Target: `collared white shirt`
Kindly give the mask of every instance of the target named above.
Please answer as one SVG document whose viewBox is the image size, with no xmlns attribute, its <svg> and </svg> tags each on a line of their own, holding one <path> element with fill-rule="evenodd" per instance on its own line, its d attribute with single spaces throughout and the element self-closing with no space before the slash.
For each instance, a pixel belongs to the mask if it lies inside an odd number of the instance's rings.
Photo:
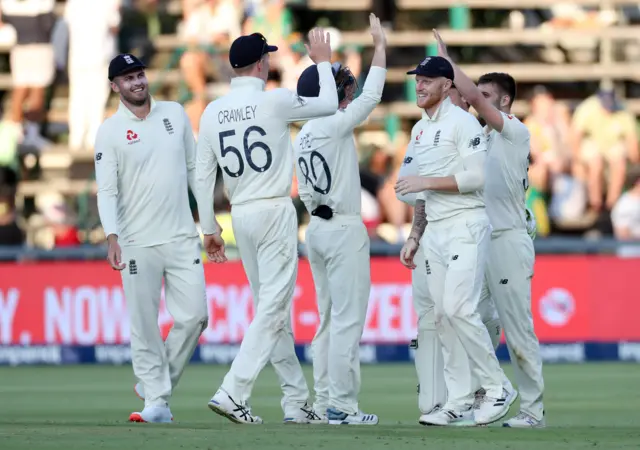
<svg viewBox="0 0 640 450">
<path fill-rule="evenodd" d="M 293 151 L 289 127 L 290 122 L 305 120 L 334 114 L 338 106 L 338 99 L 330 63 L 325 62 L 317 65 L 320 78 L 320 92 L 318 97 L 312 98 L 301 97 L 287 89 L 264 90 L 265 82 L 255 77 L 237 77 L 232 79 L 230 92 L 210 103 L 201 117 L 197 154 L 198 206 L 200 219 L 205 235 L 216 232 L 213 207 L 213 191 L 218 165 L 221 166 L 225 185 L 228 191 L 232 207 L 257 200 L 289 197 L 293 178 Z"/>
<path fill-rule="evenodd" d="M 360 96 L 345 108 L 328 117 L 312 120 L 306 123 L 298 134 L 294 144 L 298 189 L 300 197 L 308 211 L 312 212 L 320 205 L 327 205 L 337 214 L 359 215 L 361 211 L 361 188 L 358 159 L 353 132 L 354 128 L 364 122 L 381 100 L 386 74 L 386 69 L 374 66 L 370 70 Z"/>
<path fill-rule="evenodd" d="M 526 229 L 526 191 L 529 185 L 528 180 L 528 174 L 530 147 L 530 135 L 526 126 L 514 116 L 502 113 L 504 123 L 502 133 L 485 127 L 488 143 L 487 168 L 484 195 L 486 209 L 494 231 L 517 229 Z"/>
<path fill-rule="evenodd" d="M 198 235 L 189 205 L 188 186 L 193 188 L 195 180 L 195 143 L 190 123 L 182 106 L 176 102 L 156 101 L 152 100 L 150 113 L 145 119 L 139 119 L 122 102 L 116 113 L 104 121 L 98 132 L 95 148 L 95 163 L 99 214 L 106 235 L 117 234 L 121 245 L 142 247 L 162 244 L 174 241 L 180 238 Z"/>
<path fill-rule="evenodd" d="M 450 99 L 446 98 L 431 118 L 427 114 L 414 126 L 411 135 L 412 143 L 419 169 L 419 175 L 425 177 L 440 177 L 453 176 L 465 170 L 464 162 L 465 158 L 478 152 L 486 152 L 486 140 L 481 126 L 474 116 L 451 103 Z M 418 194 L 418 199 L 426 200 L 425 206 L 427 218 L 430 222 L 451 218 L 465 211 L 485 208 L 482 191 L 475 191 L 467 194 L 430 191 L 425 191 Z"/>
</svg>

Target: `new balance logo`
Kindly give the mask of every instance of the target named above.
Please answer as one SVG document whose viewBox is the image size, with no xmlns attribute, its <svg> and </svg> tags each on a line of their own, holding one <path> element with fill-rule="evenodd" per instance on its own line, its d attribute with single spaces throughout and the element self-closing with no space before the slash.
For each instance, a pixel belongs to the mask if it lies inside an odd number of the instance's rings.
<svg viewBox="0 0 640 450">
<path fill-rule="evenodd" d="M 135 275 L 138 273 L 137 270 L 137 265 L 135 260 L 133 259 L 132 258 L 129 262 L 129 271 L 130 275 Z"/>
<path fill-rule="evenodd" d="M 200 260 L 201 259 L 197 258 L 195 260 L 194 258 L 193 264 L 195 265 L 200 264 Z"/>
<path fill-rule="evenodd" d="M 412 339 L 410 342 L 409 348 L 412 349 L 417 349 L 418 347 L 418 340 L 416 339 Z"/>
<path fill-rule="evenodd" d="M 429 262 L 428 260 L 425 261 L 426 267 L 426 271 L 427 275 L 430 275 L 431 273 Z"/>
<path fill-rule="evenodd" d="M 439 141 L 441 132 L 441 130 L 438 130 L 435 135 L 433 145 L 435 146 L 439 145 Z"/>
<path fill-rule="evenodd" d="M 459 255 L 453 255 L 452 259 L 453 261 L 458 260 Z"/>
<path fill-rule="evenodd" d="M 503 285 L 507 285 L 508 283 L 508 279 L 501 279 L 499 282 L 499 284 Z"/>
</svg>

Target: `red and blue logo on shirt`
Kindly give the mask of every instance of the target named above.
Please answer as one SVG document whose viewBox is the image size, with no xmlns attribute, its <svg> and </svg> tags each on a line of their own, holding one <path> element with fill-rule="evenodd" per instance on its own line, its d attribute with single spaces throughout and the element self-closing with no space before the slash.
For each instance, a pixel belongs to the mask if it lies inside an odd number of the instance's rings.
<svg viewBox="0 0 640 450">
<path fill-rule="evenodd" d="M 132 144 L 139 142 L 140 140 L 138 137 L 137 133 L 131 130 L 128 130 L 126 135 L 126 139 L 130 142 L 128 142 L 129 145 Z"/>
</svg>

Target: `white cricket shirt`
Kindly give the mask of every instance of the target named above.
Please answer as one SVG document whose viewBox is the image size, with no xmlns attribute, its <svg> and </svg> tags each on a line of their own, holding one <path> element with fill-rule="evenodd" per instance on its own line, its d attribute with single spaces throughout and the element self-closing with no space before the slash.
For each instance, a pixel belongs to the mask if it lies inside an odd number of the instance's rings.
<svg viewBox="0 0 640 450">
<path fill-rule="evenodd" d="M 419 175 L 419 169 L 415 154 L 415 150 L 413 146 L 413 139 L 408 145 L 403 161 L 398 174 L 398 177 L 417 176 Z M 411 206 L 415 206 L 416 201 L 418 194 L 416 193 L 412 193 L 404 194 L 396 193 L 396 197 L 401 201 L 410 205 Z"/>
<path fill-rule="evenodd" d="M 526 126 L 514 116 L 502 113 L 504 125 L 501 133 L 486 127 L 488 152 L 487 159 L 487 167 L 484 197 L 487 212 L 494 231 L 517 229 L 526 229 L 526 191 L 528 187 L 528 175 L 530 144 L 530 135 Z"/>
<path fill-rule="evenodd" d="M 168 243 L 183 237 L 198 236 L 189 205 L 188 186 L 194 189 L 196 151 L 192 128 L 183 107 L 176 102 L 152 101 L 150 113 L 145 119 L 138 119 L 122 102 L 116 113 L 104 121 L 98 132 L 95 148 L 95 164 L 99 215 L 106 235 L 116 234 L 121 245 L 144 247 Z"/>
<path fill-rule="evenodd" d="M 324 62 L 317 65 L 321 84 L 319 96 L 314 98 L 301 97 L 287 89 L 264 90 L 265 83 L 261 79 L 253 77 L 237 77 L 232 79 L 230 92 L 209 104 L 201 119 L 197 151 L 197 196 L 200 221 L 204 234 L 212 234 L 216 232 L 213 205 L 213 191 L 218 165 L 221 166 L 225 185 L 228 190 L 232 207 L 258 200 L 290 197 L 293 174 L 293 151 L 288 123 L 330 115 L 337 111 L 338 99 L 330 63 Z"/>
<path fill-rule="evenodd" d="M 362 93 L 345 108 L 328 117 L 312 120 L 306 123 L 297 136 L 294 145 L 299 196 L 310 213 L 320 205 L 328 205 L 335 214 L 361 215 L 361 188 L 358 159 L 353 132 L 356 127 L 365 121 L 381 100 L 386 74 L 386 69 L 374 66 L 370 70 L 364 85 Z"/>
<path fill-rule="evenodd" d="M 419 175 L 425 177 L 440 177 L 453 176 L 465 170 L 464 159 L 469 156 L 478 152 L 487 152 L 486 139 L 481 126 L 474 116 L 451 103 L 450 99 L 446 98 L 431 118 L 426 115 L 413 127 L 411 139 L 419 169 Z M 427 219 L 431 222 L 450 218 L 468 210 L 481 209 L 485 207 L 481 190 L 468 193 L 450 193 L 431 191 L 426 191 L 419 193 L 417 199 L 423 199 L 426 203 L 425 207 Z"/>
</svg>

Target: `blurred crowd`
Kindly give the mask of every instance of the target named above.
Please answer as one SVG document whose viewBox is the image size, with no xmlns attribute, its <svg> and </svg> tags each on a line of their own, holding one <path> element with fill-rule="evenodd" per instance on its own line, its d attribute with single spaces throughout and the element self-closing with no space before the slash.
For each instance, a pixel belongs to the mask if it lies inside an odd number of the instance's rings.
<svg viewBox="0 0 640 450">
<path fill-rule="evenodd" d="M 231 42 L 242 33 L 261 32 L 278 48 L 266 89 L 281 87 L 295 89 L 299 74 L 311 63 L 292 13 L 283 0 L 66 0 L 62 14 L 56 14 L 54 0 L 0 0 L 0 46 L 10 48 L 11 105 L 0 120 L 0 245 L 20 245 L 26 240 L 15 197 L 19 179 L 18 146 L 28 146 L 45 153 L 52 144 L 42 131 L 46 122 L 47 88 L 68 77 L 68 147 L 73 153 L 91 152 L 96 132 L 109 107 L 110 88 L 105 78 L 109 61 L 118 52 L 132 52 L 165 75 L 169 69 L 177 72 L 181 88 L 174 99 L 184 103 L 197 139 L 199 118 L 207 103 L 226 90 L 231 74 L 226 53 Z M 530 113 L 524 120 L 531 133 L 530 187 L 527 200 L 537 219 L 540 237 L 557 232 L 582 233 L 585 229 L 600 235 L 614 234 L 621 239 L 640 239 L 640 176 L 634 165 L 640 162 L 636 118 L 611 90 L 601 90 L 575 105 L 559 102 L 541 85 L 528 100 Z M 373 238 L 393 243 L 404 241 L 412 216 L 411 208 L 396 199 L 393 187 L 410 136 L 398 126 L 393 132 L 387 129 L 362 132 L 358 137 L 361 165 L 363 218 Z M 79 230 L 76 207 L 60 194 L 53 192 L 36 197 L 37 222 L 44 231 L 28 242 L 46 248 L 78 245 L 102 239 L 99 232 L 87 233 Z M 606 26 L 610 21 L 606 14 L 568 14 L 560 3 L 543 27 Z M 359 48 L 342 45 L 340 31 L 329 26 L 334 58 L 347 65 L 361 81 L 366 72 Z M 228 207 L 222 186 L 217 187 L 216 206 L 224 226 Z M 297 195 L 295 179 L 291 194 L 298 209 L 302 240 L 307 217 Z M 152 65 L 167 46 L 174 50 L 171 60 Z M 170 10 L 177 4 L 181 7 L 178 16 Z M 511 26 L 517 26 L 518 17 L 511 16 Z M 227 225 L 227 239 L 234 240 Z M 292 126 L 292 140 L 298 130 Z"/>
</svg>

